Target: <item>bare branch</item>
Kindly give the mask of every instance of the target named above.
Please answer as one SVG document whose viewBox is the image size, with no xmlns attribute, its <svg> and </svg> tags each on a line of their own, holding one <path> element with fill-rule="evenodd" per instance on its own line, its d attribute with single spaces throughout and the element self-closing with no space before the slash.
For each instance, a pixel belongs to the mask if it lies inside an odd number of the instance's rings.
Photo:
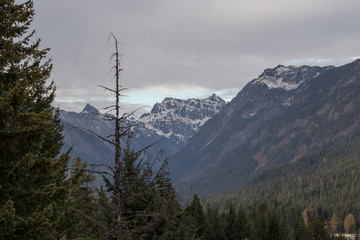
<svg viewBox="0 0 360 240">
<path fill-rule="evenodd" d="M 110 88 L 100 85 L 95 85 L 98 87 L 100 87 L 106 90 L 111 92 L 116 93 L 116 91 Z"/>
<path fill-rule="evenodd" d="M 106 138 L 102 136 L 91 130 L 84 128 L 80 127 L 78 127 L 76 128 L 82 129 L 91 133 L 102 140 L 112 145 L 116 145 L 115 144 L 113 141 L 109 140 Z"/>
<path fill-rule="evenodd" d="M 113 174 L 105 171 L 101 171 L 93 170 L 83 169 L 82 171 L 86 172 L 93 173 L 101 175 L 106 175 L 113 176 Z"/>
<path fill-rule="evenodd" d="M 106 164 L 88 164 L 88 166 L 95 167 L 104 167 L 110 169 L 113 173 L 114 169 L 112 167 Z"/>
</svg>

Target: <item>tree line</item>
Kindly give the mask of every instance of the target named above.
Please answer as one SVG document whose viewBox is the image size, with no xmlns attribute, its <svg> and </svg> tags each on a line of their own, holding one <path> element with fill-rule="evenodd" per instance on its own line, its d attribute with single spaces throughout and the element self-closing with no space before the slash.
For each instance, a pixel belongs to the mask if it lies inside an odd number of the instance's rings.
<svg viewBox="0 0 360 240">
<path fill-rule="evenodd" d="M 208 203 L 221 209 L 227 209 L 230 203 L 236 203 L 236 206 L 251 206 L 266 201 L 266 205 L 293 227 L 296 222 L 296 218 L 303 212 L 314 215 L 323 216 L 327 222 L 327 226 L 334 232 L 355 232 L 359 230 L 360 217 L 358 196 L 360 187 L 359 185 L 360 179 L 360 153 L 359 142 L 354 143 L 315 152 L 304 157 L 295 162 L 264 170 L 246 184 L 229 194 L 225 194 L 214 196 L 207 200 Z M 349 215 L 354 219 L 354 223 L 350 229 L 346 229 L 344 223 L 345 219 L 349 219 Z"/>
</svg>

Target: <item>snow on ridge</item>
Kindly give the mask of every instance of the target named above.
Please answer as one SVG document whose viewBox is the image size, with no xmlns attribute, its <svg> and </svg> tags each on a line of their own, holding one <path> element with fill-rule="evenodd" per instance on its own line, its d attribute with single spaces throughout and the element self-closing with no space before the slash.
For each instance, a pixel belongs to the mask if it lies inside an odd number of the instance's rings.
<svg viewBox="0 0 360 240">
<path fill-rule="evenodd" d="M 276 72 L 276 74 L 281 75 L 279 74 L 284 74 L 286 72 L 290 71 L 293 66 L 286 67 L 281 65 L 279 65 L 279 66 L 275 68 Z"/>
<path fill-rule="evenodd" d="M 305 65 L 301 66 L 292 66 L 294 65 L 287 66 L 279 65 L 272 69 L 265 69 L 263 73 L 257 78 L 252 81 L 252 84 L 265 84 L 268 89 L 272 89 L 277 88 L 283 89 L 287 91 L 291 91 L 296 89 L 302 85 L 307 79 L 314 78 L 316 77 L 326 70 L 332 67 L 332 66 L 321 67 L 317 66 L 309 66 Z"/>
<path fill-rule="evenodd" d="M 279 65 L 273 69 L 266 69 L 258 78 L 254 80 L 253 84 L 254 84 L 258 83 L 265 84 L 269 90 L 272 89 L 278 88 L 283 89 L 287 91 L 291 91 L 296 89 L 304 82 L 302 81 L 297 81 L 299 82 L 294 81 L 296 78 L 298 73 L 303 71 L 307 71 L 309 69 L 305 66 L 298 67 L 296 66 L 287 66 Z"/>
<path fill-rule="evenodd" d="M 196 99 L 194 98 L 186 100 L 171 98 L 166 98 L 160 103 L 155 104 L 151 112 L 140 117 L 139 121 L 148 129 L 154 132 L 158 135 L 168 138 L 175 137 L 181 140 L 185 140 L 195 132 L 208 120 L 220 110 L 227 103 L 215 94 L 214 94 L 209 97 L 204 99 Z"/>
<path fill-rule="evenodd" d="M 263 78 L 258 80 L 266 85 L 267 85 L 268 89 L 276 88 L 280 88 L 285 90 L 288 91 L 294 90 L 298 88 L 302 82 L 296 83 L 291 83 L 285 82 L 284 83 L 283 78 Z"/>
</svg>

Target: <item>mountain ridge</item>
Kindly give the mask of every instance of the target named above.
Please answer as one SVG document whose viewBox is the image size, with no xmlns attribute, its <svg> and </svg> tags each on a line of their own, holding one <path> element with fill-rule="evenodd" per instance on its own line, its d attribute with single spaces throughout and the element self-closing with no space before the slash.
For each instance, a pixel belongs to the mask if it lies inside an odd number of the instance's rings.
<svg viewBox="0 0 360 240">
<path fill-rule="evenodd" d="M 325 147 L 329 147 L 354 141 L 360 137 L 360 61 L 358 60 L 349 64 L 338 67 L 327 67 L 319 74 L 305 82 L 297 88 L 287 92 L 293 91 L 292 95 L 283 94 L 285 90 L 269 88 L 264 84 L 252 86 L 253 80 L 237 95 L 245 98 L 250 92 L 245 89 L 257 87 L 262 89 L 266 88 L 273 94 L 263 95 L 268 99 L 286 100 L 290 98 L 289 104 L 283 104 L 279 100 L 271 108 L 279 111 L 273 115 L 262 115 L 268 117 L 253 131 L 248 136 L 245 141 L 232 144 L 222 156 L 217 153 L 218 149 L 204 151 L 197 155 L 191 155 L 191 147 L 185 148 L 175 155 L 175 159 L 185 152 L 183 159 L 188 166 L 175 165 L 184 175 L 175 175 L 175 185 L 182 194 L 191 194 L 195 192 L 201 195 L 225 191 L 234 187 L 244 182 L 253 176 L 261 169 L 275 166 L 298 159 L 312 152 Z M 244 110 L 253 110 L 254 108 L 248 108 L 228 109 L 231 104 L 240 103 L 238 96 L 213 118 L 215 122 L 210 121 L 201 128 L 193 140 L 203 133 L 203 128 L 209 130 L 208 125 L 220 125 L 220 121 L 215 119 L 220 115 L 229 112 L 234 116 L 239 116 L 229 130 L 219 133 L 224 137 L 219 140 L 231 143 L 231 133 L 237 132 L 236 127 L 242 124 L 249 126 L 246 117 L 252 118 L 262 112 L 261 111 L 252 116 Z M 205 164 L 206 169 L 201 172 L 199 171 Z M 239 139 L 245 136 L 233 136 Z M 270 109 L 262 109 L 263 113 Z M 251 100 L 245 103 L 251 105 Z M 198 145 L 196 149 L 202 149 Z"/>
<path fill-rule="evenodd" d="M 227 106 L 205 124 L 200 129 L 196 135 L 191 139 L 186 147 L 176 154 L 170 163 L 170 169 L 181 170 L 176 172 L 172 171 L 172 176 L 175 181 L 187 181 L 197 177 L 198 174 L 206 170 L 219 164 L 219 161 L 232 147 L 245 142 L 266 120 L 271 118 L 278 114 L 290 105 L 292 97 L 303 88 L 303 83 L 332 67 L 290 66 L 286 67 L 279 65 L 273 69 L 265 69 L 261 75 L 248 83 Z M 272 81 L 280 82 L 279 79 L 284 83 L 270 89 L 266 83 Z M 296 84 L 297 88 L 288 89 L 286 84 Z M 188 171 L 197 168 L 192 174 Z M 184 163 L 191 165 L 191 167 L 184 166 Z"/>
<path fill-rule="evenodd" d="M 160 103 L 154 105 L 152 113 L 143 114 L 139 119 L 131 118 L 127 120 L 129 124 L 133 126 L 134 134 L 132 141 L 135 149 L 141 149 L 154 143 L 160 140 L 160 144 L 155 145 L 153 151 L 165 150 L 165 154 L 170 155 L 179 150 L 192 135 L 197 131 L 199 127 L 226 104 L 224 100 L 214 94 L 206 99 L 194 99 L 184 100 L 173 98 L 166 98 Z M 79 156 L 85 161 L 92 163 L 103 163 L 112 164 L 113 152 L 112 147 L 89 132 L 90 131 L 105 137 L 113 134 L 115 125 L 104 114 L 100 114 L 99 110 L 90 104 L 86 104 L 82 111 L 78 113 L 60 110 L 60 119 L 64 126 L 64 144 L 62 152 L 72 147 L 72 156 Z M 196 119 L 196 122 L 186 121 L 186 119 L 180 116 L 182 114 L 189 115 Z M 162 105 L 163 112 L 155 111 L 155 109 Z"/>
</svg>

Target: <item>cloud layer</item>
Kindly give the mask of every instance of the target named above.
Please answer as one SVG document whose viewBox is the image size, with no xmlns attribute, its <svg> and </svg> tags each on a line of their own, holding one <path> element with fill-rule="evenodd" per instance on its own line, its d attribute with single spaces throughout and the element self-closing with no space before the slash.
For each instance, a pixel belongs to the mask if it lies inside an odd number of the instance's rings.
<svg viewBox="0 0 360 240">
<path fill-rule="evenodd" d="M 122 64 L 125 69 L 121 76 L 123 85 L 129 88 L 127 102 L 152 105 L 156 101 L 160 101 L 166 93 L 175 97 L 201 97 L 214 92 L 222 94 L 230 100 L 246 83 L 259 75 L 263 69 L 275 66 L 279 64 L 337 65 L 349 62 L 356 56 L 360 56 L 360 31 L 357 26 L 360 21 L 360 0 L 315 0 L 311 1 L 295 0 L 196 0 L 165 0 L 106 0 L 102 1 L 90 0 L 63 1 L 49 0 L 36 0 L 35 5 L 36 14 L 33 26 L 43 40 L 43 47 L 51 47 L 54 65 L 53 78 L 57 85 L 57 98 L 62 107 L 71 101 L 86 102 L 108 102 L 109 96 L 94 86 L 98 84 L 112 86 L 111 64 L 108 60 L 112 50 L 107 39 L 109 33 L 113 32 L 121 43 L 121 52 L 124 56 Z"/>
</svg>

